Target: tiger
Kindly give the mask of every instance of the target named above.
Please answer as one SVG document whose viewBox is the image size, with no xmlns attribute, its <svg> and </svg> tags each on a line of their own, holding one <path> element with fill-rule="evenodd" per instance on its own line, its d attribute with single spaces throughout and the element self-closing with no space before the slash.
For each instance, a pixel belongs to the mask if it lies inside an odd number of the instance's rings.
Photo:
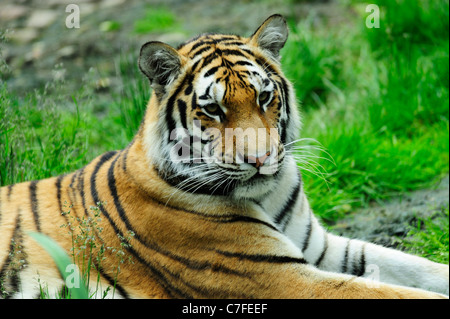
<svg viewBox="0 0 450 319">
<path fill-rule="evenodd" d="M 94 274 L 90 275 L 91 287 L 102 286 L 94 293 L 113 298 L 234 298 L 238 299 L 371 298 L 449 298 L 449 266 L 360 240 L 343 237 L 330 233 L 313 213 L 305 192 L 301 172 L 291 151 L 300 136 L 302 119 L 292 84 L 282 73 L 280 58 L 289 33 L 285 17 L 275 14 L 266 19 L 250 37 L 229 34 L 205 33 L 175 47 L 159 41 L 149 41 L 141 47 L 137 64 L 149 81 L 152 93 L 138 131 L 126 148 L 105 153 L 77 171 L 46 179 L 19 183 L 0 188 L 0 275 L 3 298 L 39 298 L 43 284 L 48 291 L 61 292 L 68 285 L 49 254 L 29 234 L 38 232 L 50 237 L 69 254 L 73 254 L 74 231 L 71 236 L 66 224 L 76 230 L 86 220 L 96 221 L 91 229 L 101 244 L 85 248 L 101 254 L 102 258 L 92 260 Z M 118 272 L 114 255 L 118 250 L 104 248 L 122 247 L 122 253 L 131 259 L 122 263 Z M 104 288 L 114 286 L 114 294 Z M 379 278 L 374 280 L 374 268 Z"/>
</svg>

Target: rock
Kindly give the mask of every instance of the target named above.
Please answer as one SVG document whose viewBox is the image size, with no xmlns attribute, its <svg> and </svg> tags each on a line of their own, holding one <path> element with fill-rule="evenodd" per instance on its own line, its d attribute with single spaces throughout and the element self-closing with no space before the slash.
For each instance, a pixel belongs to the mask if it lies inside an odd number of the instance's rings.
<svg viewBox="0 0 450 319">
<path fill-rule="evenodd" d="M 80 12 L 81 18 L 82 20 L 85 16 L 95 12 L 98 8 L 98 4 L 94 3 L 84 3 L 79 6 L 80 8 Z"/>
<path fill-rule="evenodd" d="M 57 51 L 57 54 L 58 58 L 61 58 L 65 59 L 75 57 L 76 53 L 76 49 L 75 45 L 68 45 L 61 48 Z"/>
<path fill-rule="evenodd" d="M 449 176 L 447 176 L 434 188 L 416 191 L 411 193 L 391 200 L 383 204 L 359 210 L 348 217 L 340 221 L 332 227 L 332 231 L 337 234 L 352 238 L 356 238 L 391 247 L 396 247 L 398 244 L 398 237 L 402 238 L 406 236 L 410 228 L 417 218 L 425 218 L 433 215 L 440 211 L 449 207 Z"/>
<path fill-rule="evenodd" d="M 40 42 L 33 43 L 31 50 L 26 53 L 25 57 L 26 61 L 35 61 L 40 59 L 43 55 L 45 47 L 45 43 L 42 41 L 38 41 Z"/>
<path fill-rule="evenodd" d="M 2 22 L 6 22 L 16 20 L 22 17 L 28 12 L 28 8 L 24 6 L 20 5 L 9 4 L 0 8 L 0 19 Z"/>
<path fill-rule="evenodd" d="M 180 32 L 174 32 L 170 33 L 165 33 L 160 35 L 156 37 L 156 40 L 173 45 L 175 46 L 186 41 L 186 37 L 187 38 L 185 34 Z"/>
<path fill-rule="evenodd" d="M 32 12 L 32 13 L 28 19 L 27 23 L 27 27 L 32 28 L 43 28 L 47 27 L 55 21 L 58 15 L 58 12 L 54 10 L 37 10 Z"/>
<path fill-rule="evenodd" d="M 105 8 L 117 6 L 122 4 L 125 3 L 125 0 L 104 0 L 100 3 L 100 7 L 102 8 Z"/>
<path fill-rule="evenodd" d="M 24 28 L 20 29 L 16 29 L 11 32 L 8 33 L 7 36 L 10 40 L 19 44 L 25 44 L 30 42 L 36 39 L 39 35 L 39 33 L 36 29 L 32 28 Z"/>
</svg>

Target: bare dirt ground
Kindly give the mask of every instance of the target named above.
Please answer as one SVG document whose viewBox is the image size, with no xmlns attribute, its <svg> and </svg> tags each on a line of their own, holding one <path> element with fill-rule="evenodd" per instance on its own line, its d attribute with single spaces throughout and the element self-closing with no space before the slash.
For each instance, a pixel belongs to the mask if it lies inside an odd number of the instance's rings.
<svg viewBox="0 0 450 319">
<path fill-rule="evenodd" d="M 347 218 L 338 222 L 334 229 L 334 232 L 348 237 L 361 239 L 380 244 L 393 247 L 397 246 L 399 239 L 404 238 L 407 234 L 411 227 L 418 219 L 436 216 L 442 213 L 442 209 L 449 209 L 449 176 L 447 175 L 434 187 L 412 192 L 404 196 L 398 197 L 384 203 L 377 203 L 368 208 L 362 209 L 356 212 Z"/>
</svg>

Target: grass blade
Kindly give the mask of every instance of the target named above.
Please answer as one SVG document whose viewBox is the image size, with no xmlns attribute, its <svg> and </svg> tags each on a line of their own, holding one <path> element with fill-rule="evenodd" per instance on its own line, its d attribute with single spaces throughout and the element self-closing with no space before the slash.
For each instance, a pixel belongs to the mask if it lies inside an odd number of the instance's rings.
<svg viewBox="0 0 450 319">
<path fill-rule="evenodd" d="M 60 273 L 66 283 L 68 282 L 68 276 L 74 273 L 68 273 L 67 268 L 74 264 L 66 253 L 63 248 L 52 239 L 41 233 L 33 232 L 28 234 L 43 247 L 52 258 L 57 266 Z M 69 290 L 69 294 L 70 298 L 75 299 L 89 299 L 89 295 L 83 280 L 78 274 L 79 277 L 77 281 L 80 285 L 66 285 Z"/>
</svg>

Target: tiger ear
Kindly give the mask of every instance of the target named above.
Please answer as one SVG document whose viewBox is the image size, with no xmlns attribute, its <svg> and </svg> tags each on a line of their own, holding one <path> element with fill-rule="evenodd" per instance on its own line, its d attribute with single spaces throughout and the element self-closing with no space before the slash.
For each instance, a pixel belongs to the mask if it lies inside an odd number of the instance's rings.
<svg viewBox="0 0 450 319">
<path fill-rule="evenodd" d="M 174 81 L 181 71 L 182 62 L 182 58 L 174 48 L 164 43 L 157 41 L 152 41 L 144 44 L 141 48 L 138 64 L 141 71 L 148 77 L 153 88 L 158 92 L 164 92 L 164 87 L 165 87 Z"/>
<path fill-rule="evenodd" d="M 284 17 L 278 14 L 275 14 L 266 19 L 263 23 L 255 32 L 251 37 L 251 43 L 257 46 L 267 53 L 276 60 L 280 60 L 280 51 L 283 47 L 287 39 L 289 33 L 286 21 Z"/>
</svg>

